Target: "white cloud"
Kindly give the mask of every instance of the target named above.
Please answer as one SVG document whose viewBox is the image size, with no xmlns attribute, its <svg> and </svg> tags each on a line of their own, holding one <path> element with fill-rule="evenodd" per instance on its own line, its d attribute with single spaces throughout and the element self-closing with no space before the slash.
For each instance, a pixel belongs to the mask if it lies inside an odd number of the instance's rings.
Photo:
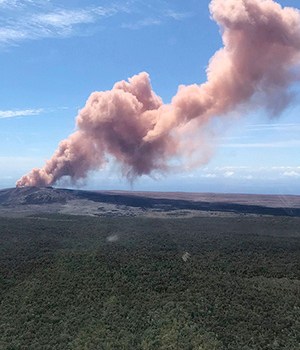
<svg viewBox="0 0 300 350">
<path fill-rule="evenodd" d="M 7 16 L 6 20 L 0 29 L 0 43 L 5 44 L 13 44 L 25 40 L 29 40 L 54 37 L 65 37 L 70 36 L 76 33 L 76 27 L 89 24 L 99 21 L 102 18 L 111 16 L 121 11 L 125 11 L 126 8 L 113 5 L 109 7 L 104 7 L 100 6 L 75 9 L 69 9 L 59 8 L 46 11 L 41 7 L 35 7 L 34 9 L 30 6 L 28 11 L 25 10 L 15 11 L 17 13 L 12 17 Z"/>
<path fill-rule="evenodd" d="M 5 28 L 1 28 L 0 26 L 0 43 L 6 44 L 6 43 L 18 41 L 22 40 L 27 38 L 27 32 L 21 29 Z"/>
<path fill-rule="evenodd" d="M 45 13 L 38 14 L 32 17 L 32 24 L 36 24 L 46 28 L 52 27 L 57 28 L 62 28 L 74 26 L 74 25 L 91 23 L 95 22 L 100 17 L 107 17 L 112 15 L 119 11 L 117 7 L 109 7 L 107 8 L 99 6 L 100 7 L 95 7 L 84 9 L 69 10 L 63 9 L 59 9 L 53 12 Z"/>
<path fill-rule="evenodd" d="M 133 23 L 124 23 L 122 24 L 122 28 L 134 30 L 136 30 L 144 27 L 151 26 L 159 25 L 163 22 L 159 19 L 151 18 L 146 18 L 142 20 L 138 20 L 137 22 Z"/>
<path fill-rule="evenodd" d="M 0 0 L 0 7 L 12 7 L 16 6 L 18 1 L 16 0 Z"/>
<path fill-rule="evenodd" d="M 217 171 L 228 171 L 239 170 L 243 170 L 252 169 L 248 166 L 221 166 L 213 168 Z"/>
<path fill-rule="evenodd" d="M 224 177 L 231 177 L 236 173 L 232 171 L 231 171 L 227 171 L 224 173 Z"/>
<path fill-rule="evenodd" d="M 259 182 L 268 180 L 277 181 L 287 181 L 291 182 L 296 180 L 297 182 L 300 178 L 300 166 L 296 165 L 297 166 L 243 166 L 225 165 L 216 167 L 212 166 L 207 166 L 204 168 L 197 170 L 194 174 L 193 178 L 202 178 L 215 183 L 219 181 L 229 182 L 236 181 L 240 183 L 250 183 L 259 181 Z"/>
<path fill-rule="evenodd" d="M 202 177 L 207 178 L 216 178 L 217 176 L 217 174 L 213 173 L 209 173 L 201 175 Z"/>
<path fill-rule="evenodd" d="M 61 10 L 52 13 L 40 14 L 32 18 L 32 22 L 39 24 L 46 27 L 47 26 L 61 28 L 68 26 L 71 26 L 77 24 L 94 22 L 94 18 L 91 12 L 84 10 L 76 10 L 72 11 Z"/>
<path fill-rule="evenodd" d="M 121 27 L 131 29 L 138 29 L 144 27 L 159 25 L 168 20 L 180 21 L 193 15 L 189 13 L 182 13 L 169 9 L 163 9 L 159 6 L 149 6 L 149 4 L 133 0 L 125 3 L 120 2 L 104 6 L 84 6 L 73 8 L 61 5 L 57 7 L 49 0 L 0 0 L 0 13 L 1 17 L 0 34 L 0 44 L 5 45 L 10 45 L 17 44 L 25 40 L 33 40 L 47 38 L 64 38 L 88 32 L 92 25 L 98 24 L 101 20 L 120 13 L 125 13 L 129 16 L 134 15 L 135 19 L 121 25 Z M 143 19 L 144 13 L 147 13 L 147 17 Z"/>
<path fill-rule="evenodd" d="M 286 171 L 281 175 L 288 177 L 292 177 L 296 178 L 300 177 L 300 172 L 298 172 L 291 170 L 293 171 Z"/>
<path fill-rule="evenodd" d="M 185 13 L 177 12 L 173 10 L 169 9 L 167 9 L 163 11 L 156 11 L 156 15 L 137 20 L 135 22 L 125 23 L 122 24 L 122 28 L 130 29 L 132 30 L 136 30 L 144 27 L 155 26 L 160 25 L 164 23 L 168 20 L 181 21 L 192 16 L 192 14 L 190 13 Z"/>
<path fill-rule="evenodd" d="M 50 2 L 52 0 L 0 0 L 0 8 L 9 9 L 14 9 L 12 10 L 23 8 L 27 5 L 45 5 L 45 4 Z"/>
<path fill-rule="evenodd" d="M 192 16 L 192 14 L 190 13 L 184 13 L 178 12 L 171 10 L 167 10 L 164 15 L 167 17 L 172 18 L 174 20 L 178 21 L 183 20 Z"/>
<path fill-rule="evenodd" d="M 41 114 L 44 110 L 45 109 L 39 108 L 41 109 L 35 109 L 17 110 L 0 110 L 0 119 L 9 118 L 19 117 L 28 116 L 33 116 Z"/>
</svg>

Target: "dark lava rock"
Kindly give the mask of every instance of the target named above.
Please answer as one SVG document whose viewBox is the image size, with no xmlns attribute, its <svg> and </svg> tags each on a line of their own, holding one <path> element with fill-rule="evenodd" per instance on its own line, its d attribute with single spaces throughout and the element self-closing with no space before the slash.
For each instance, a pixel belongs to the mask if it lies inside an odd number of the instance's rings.
<svg viewBox="0 0 300 350">
<path fill-rule="evenodd" d="M 227 196 L 219 193 L 216 200 L 213 194 L 207 195 L 201 200 L 192 200 L 176 198 L 170 198 L 166 193 L 166 198 L 154 198 L 149 194 L 135 195 L 134 192 L 120 193 L 116 193 L 112 191 L 90 191 L 63 189 L 58 189 L 50 187 L 22 187 L 0 190 L 0 205 L 8 206 L 25 205 L 39 205 L 56 203 L 63 204 L 72 199 L 85 200 L 102 203 L 107 203 L 129 207 L 136 207 L 145 210 L 149 209 L 153 210 L 166 212 L 176 210 L 189 210 L 212 211 L 264 215 L 287 216 L 296 216 L 300 217 L 300 196 L 295 196 L 294 203 L 299 202 L 299 206 L 279 205 L 275 207 L 266 203 L 261 203 L 258 201 L 250 201 L 242 203 L 239 200 L 240 195 L 232 195 L 232 199 L 228 200 Z M 268 196 L 274 201 L 275 196 Z"/>
<path fill-rule="evenodd" d="M 51 187 L 16 187 L 18 188 L 6 189 L 0 191 L 0 204 L 5 205 L 35 204 L 37 204 L 64 203 L 71 199 L 74 199 L 75 197 L 72 193 L 72 191 L 66 190 L 55 189 Z"/>
</svg>

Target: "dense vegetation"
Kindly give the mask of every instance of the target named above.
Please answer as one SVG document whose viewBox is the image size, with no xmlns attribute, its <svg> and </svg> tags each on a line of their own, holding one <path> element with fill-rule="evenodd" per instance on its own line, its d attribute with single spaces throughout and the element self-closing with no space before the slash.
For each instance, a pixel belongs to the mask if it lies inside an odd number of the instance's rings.
<svg viewBox="0 0 300 350">
<path fill-rule="evenodd" d="M 184 350 L 207 350 L 300 349 L 300 219 L 283 217 L 189 218 L 185 219 L 107 218 L 73 217 L 54 215 L 41 218 L 0 219 L 0 281 L 1 293 L 0 316 L 0 350 L 69 350 L 119 350 L 177 349 Z"/>
</svg>

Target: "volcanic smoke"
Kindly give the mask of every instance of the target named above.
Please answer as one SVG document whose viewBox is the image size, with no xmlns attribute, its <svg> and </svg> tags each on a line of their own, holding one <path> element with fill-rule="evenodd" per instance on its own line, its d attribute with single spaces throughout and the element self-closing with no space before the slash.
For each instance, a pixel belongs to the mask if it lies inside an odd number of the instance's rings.
<svg viewBox="0 0 300 350">
<path fill-rule="evenodd" d="M 53 184 L 63 176 L 68 176 L 74 181 L 87 177 L 88 171 L 100 169 L 105 166 L 109 155 L 121 164 L 124 175 L 131 179 L 144 174 L 150 174 L 154 171 L 166 171 L 172 158 L 180 155 L 182 148 L 182 130 L 193 122 L 201 132 L 213 118 L 225 116 L 240 106 L 265 107 L 270 114 L 280 113 L 291 101 L 290 85 L 299 80 L 300 26 L 300 12 L 296 9 L 283 7 L 271 0 L 212 0 L 210 4 L 211 15 L 220 27 L 224 46 L 211 58 L 207 70 L 207 81 L 200 85 L 180 86 L 170 104 L 163 104 L 162 100 L 152 90 L 148 74 L 143 72 L 125 81 L 117 82 L 110 91 L 92 93 L 76 119 L 77 131 L 61 142 L 51 159 L 40 169 L 35 169 L 17 181 L 17 186 L 44 186 Z"/>
</svg>

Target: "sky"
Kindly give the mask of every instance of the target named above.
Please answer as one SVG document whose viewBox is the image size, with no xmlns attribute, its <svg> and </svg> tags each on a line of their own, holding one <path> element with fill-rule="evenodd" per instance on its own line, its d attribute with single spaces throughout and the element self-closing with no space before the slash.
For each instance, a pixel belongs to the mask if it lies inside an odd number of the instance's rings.
<svg viewBox="0 0 300 350">
<path fill-rule="evenodd" d="M 154 91 L 168 104 L 181 84 L 200 84 L 206 81 L 206 68 L 211 57 L 223 45 L 217 24 L 211 20 L 207 0 L 171 1 L 152 0 L 108 1 L 0 0 L 0 92 L 0 188 L 13 187 L 18 179 L 34 167 L 40 167 L 51 157 L 59 142 L 75 130 L 75 118 L 92 92 L 110 90 L 116 81 L 124 80 L 144 70 L 149 73 Z M 132 183 L 122 177 L 117 165 L 113 161 L 104 169 L 89 174 L 88 178 L 74 185 L 86 189 L 111 189 L 134 190 L 290 194 L 300 194 L 300 97 L 278 117 L 270 117 L 263 110 L 237 111 L 215 122 L 214 130 L 215 136 L 211 151 L 212 157 L 201 167 L 173 169 L 168 173 L 143 176 Z M 280 0 L 282 6 L 300 7 L 298 0 Z M 57 184 L 62 187 L 74 187 L 66 178 Z M 298 86 L 293 86 L 296 93 L 300 90 Z"/>
</svg>

